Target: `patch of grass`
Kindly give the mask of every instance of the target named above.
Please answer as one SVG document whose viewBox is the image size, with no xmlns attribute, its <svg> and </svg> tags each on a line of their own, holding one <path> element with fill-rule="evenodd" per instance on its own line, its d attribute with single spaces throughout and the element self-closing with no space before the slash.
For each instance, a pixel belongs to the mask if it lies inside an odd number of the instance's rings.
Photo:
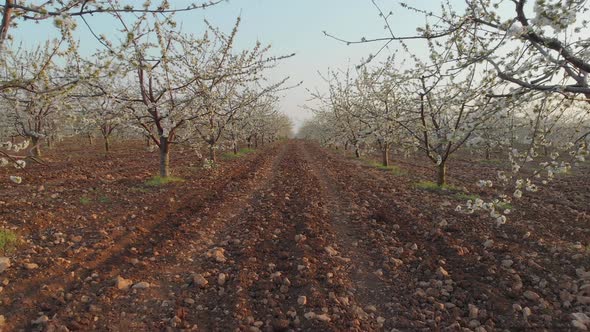
<svg viewBox="0 0 590 332">
<path fill-rule="evenodd" d="M 222 158 L 225 159 L 234 159 L 242 157 L 246 155 L 254 152 L 256 150 L 249 148 L 243 148 L 239 150 L 237 154 L 236 154 L 232 152 L 227 152 L 223 154 L 222 153 Z"/>
<path fill-rule="evenodd" d="M 110 201 L 112 200 L 108 197 L 103 195 L 98 198 L 98 200 L 99 202 L 104 204 L 112 202 Z"/>
<path fill-rule="evenodd" d="M 244 148 L 240 149 L 238 153 L 246 154 L 250 153 L 255 152 L 255 149 L 249 148 Z"/>
<path fill-rule="evenodd" d="M 10 230 L 2 229 L 0 229 L 0 251 L 5 252 L 6 252 L 15 248 L 18 242 L 18 235 L 14 232 Z"/>
<path fill-rule="evenodd" d="M 371 164 L 376 168 L 381 170 L 390 171 L 394 169 L 396 167 L 392 165 L 385 166 L 379 163 L 374 162 L 374 163 Z"/>
<path fill-rule="evenodd" d="M 507 210 L 505 209 L 512 210 L 513 208 L 513 207 L 510 203 L 500 202 L 497 205 L 498 208 L 502 210 Z"/>
<path fill-rule="evenodd" d="M 155 176 L 151 178 L 145 182 L 145 185 L 149 186 L 154 187 L 162 186 L 171 183 L 180 182 L 184 182 L 184 179 L 177 177 L 171 176 L 167 177 Z"/>
<path fill-rule="evenodd" d="M 481 198 L 477 195 L 473 194 L 468 194 L 463 192 L 459 192 L 454 195 L 455 198 L 462 201 L 469 201 L 467 200 L 476 201 L 474 200 L 479 199 Z"/>
<path fill-rule="evenodd" d="M 431 191 L 448 191 L 459 192 L 460 190 L 459 188 L 448 184 L 441 186 L 431 181 L 420 181 L 415 184 L 415 187 L 419 189 Z"/>
<path fill-rule="evenodd" d="M 401 168 L 397 166 L 394 166 L 393 170 L 392 168 L 392 173 L 396 176 L 403 176 L 407 175 L 407 171 L 406 171 Z"/>
<path fill-rule="evenodd" d="M 221 158 L 225 160 L 229 160 L 236 159 L 241 157 L 243 156 L 238 153 L 239 154 L 235 154 L 232 152 L 227 152 L 222 154 Z"/>
<path fill-rule="evenodd" d="M 374 167 L 380 170 L 393 172 L 392 173 L 397 176 L 401 176 L 406 175 L 406 172 L 398 166 L 394 165 L 391 165 L 385 166 L 381 163 L 375 161 L 367 160 L 366 163 L 370 166 Z"/>
<path fill-rule="evenodd" d="M 93 201 L 89 198 L 84 196 L 79 199 L 80 204 L 85 205 L 87 205 L 91 203 Z"/>
<path fill-rule="evenodd" d="M 146 193 L 150 192 L 150 190 L 142 186 L 139 186 L 135 187 L 131 187 L 128 189 L 132 192 Z"/>
</svg>

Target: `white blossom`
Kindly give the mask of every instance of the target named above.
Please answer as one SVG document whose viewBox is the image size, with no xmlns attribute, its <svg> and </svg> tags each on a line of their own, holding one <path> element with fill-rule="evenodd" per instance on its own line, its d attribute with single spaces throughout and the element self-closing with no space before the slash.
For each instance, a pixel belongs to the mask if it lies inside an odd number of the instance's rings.
<svg viewBox="0 0 590 332">
<path fill-rule="evenodd" d="M 22 178 L 18 176 L 11 176 L 9 177 L 11 181 L 17 184 L 20 184 L 22 182 Z"/>
<path fill-rule="evenodd" d="M 502 215 L 500 215 L 500 216 L 496 218 L 496 225 L 498 226 L 503 225 L 505 224 L 507 220 L 506 216 Z"/>
<path fill-rule="evenodd" d="M 507 35 L 511 37 L 519 37 L 526 32 L 526 31 L 520 22 L 516 21 L 515 21 L 509 28 L 507 31 Z"/>
</svg>

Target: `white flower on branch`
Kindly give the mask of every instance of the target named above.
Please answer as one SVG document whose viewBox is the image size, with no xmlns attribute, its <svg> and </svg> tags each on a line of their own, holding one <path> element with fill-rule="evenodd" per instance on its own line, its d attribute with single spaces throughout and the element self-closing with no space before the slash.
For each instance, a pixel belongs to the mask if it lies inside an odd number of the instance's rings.
<svg viewBox="0 0 590 332">
<path fill-rule="evenodd" d="M 442 164 L 442 157 L 439 155 L 437 155 L 436 158 L 437 162 L 436 160 L 436 165 L 438 166 Z"/>
<path fill-rule="evenodd" d="M 18 184 L 22 183 L 22 178 L 18 176 L 10 176 L 10 180 L 15 183 Z"/>
<path fill-rule="evenodd" d="M 521 166 L 516 163 L 513 163 L 512 166 L 512 172 L 514 173 L 518 173 L 521 167 Z"/>
<path fill-rule="evenodd" d="M 540 27 L 549 26 L 556 32 L 560 32 L 570 25 L 575 24 L 577 12 L 567 6 L 568 1 L 561 2 L 561 0 L 553 3 L 544 0 L 542 1 L 539 0 L 535 1 L 534 9 L 535 17 L 530 22 Z"/>
<path fill-rule="evenodd" d="M 507 31 L 507 35 L 511 37 L 519 37 L 525 33 L 527 31 L 526 30 L 522 25 L 520 22 L 514 22 L 509 28 Z"/>
</svg>

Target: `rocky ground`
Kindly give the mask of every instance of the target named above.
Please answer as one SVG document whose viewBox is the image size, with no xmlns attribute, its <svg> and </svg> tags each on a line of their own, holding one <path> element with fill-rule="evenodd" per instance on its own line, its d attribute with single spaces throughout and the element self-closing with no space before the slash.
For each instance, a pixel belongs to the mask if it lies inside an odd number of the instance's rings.
<svg viewBox="0 0 590 332">
<path fill-rule="evenodd" d="M 419 160 L 400 160 L 400 172 L 387 172 L 308 142 L 294 140 L 267 146 L 246 157 L 221 161 L 216 169 L 205 171 L 186 152 L 174 154 L 175 171 L 186 181 L 158 187 L 145 186 L 156 162 L 153 154 L 120 148 L 108 159 L 88 151 L 55 155 L 51 164 L 32 166 L 23 186 L 0 182 L 0 227 L 17 230 L 23 242 L 0 257 L 0 323 L 5 331 L 157 331 L 161 330 L 232 331 L 590 331 L 590 169 L 583 168 L 517 203 L 508 223 L 498 228 L 485 216 L 460 214 L 453 209 L 461 201 L 452 194 L 415 188 L 416 181 L 430 177 L 431 170 L 420 165 Z M 487 192 L 473 187 L 475 177 L 494 172 L 498 165 L 459 160 L 450 169 L 451 182 L 484 197 Z"/>
</svg>

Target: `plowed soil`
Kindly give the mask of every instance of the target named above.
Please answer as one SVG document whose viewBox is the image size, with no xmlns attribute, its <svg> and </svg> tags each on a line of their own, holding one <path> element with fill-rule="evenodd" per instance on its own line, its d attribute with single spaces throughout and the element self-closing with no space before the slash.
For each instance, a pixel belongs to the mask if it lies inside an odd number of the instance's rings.
<svg viewBox="0 0 590 332">
<path fill-rule="evenodd" d="M 244 157 L 222 161 L 212 170 L 203 170 L 189 151 L 174 154 L 172 165 L 184 181 L 151 188 L 144 183 L 156 168 L 156 155 L 141 151 L 133 144 L 118 147 L 108 159 L 93 150 L 73 149 L 59 155 L 48 154 L 49 165 L 32 165 L 21 186 L 9 184 L 2 173 L 0 185 L 0 226 L 17 231 L 23 242 L 1 255 L 9 258 L 12 265 L 1 274 L 0 313 L 5 319 L 4 331 L 468 331 L 574 331 L 572 313 L 590 313 L 590 170 L 582 167 L 517 203 L 507 225 L 497 227 L 486 215 L 466 215 L 453 211 L 459 201 L 453 194 L 416 189 L 415 181 L 428 178 L 431 170 L 417 160 L 400 162 L 401 171 L 397 174 L 380 170 L 309 142 L 292 140 L 266 146 Z M 451 165 L 450 181 L 484 197 L 487 193 L 471 186 L 478 175 L 495 172 L 499 165 L 460 161 Z"/>
</svg>

